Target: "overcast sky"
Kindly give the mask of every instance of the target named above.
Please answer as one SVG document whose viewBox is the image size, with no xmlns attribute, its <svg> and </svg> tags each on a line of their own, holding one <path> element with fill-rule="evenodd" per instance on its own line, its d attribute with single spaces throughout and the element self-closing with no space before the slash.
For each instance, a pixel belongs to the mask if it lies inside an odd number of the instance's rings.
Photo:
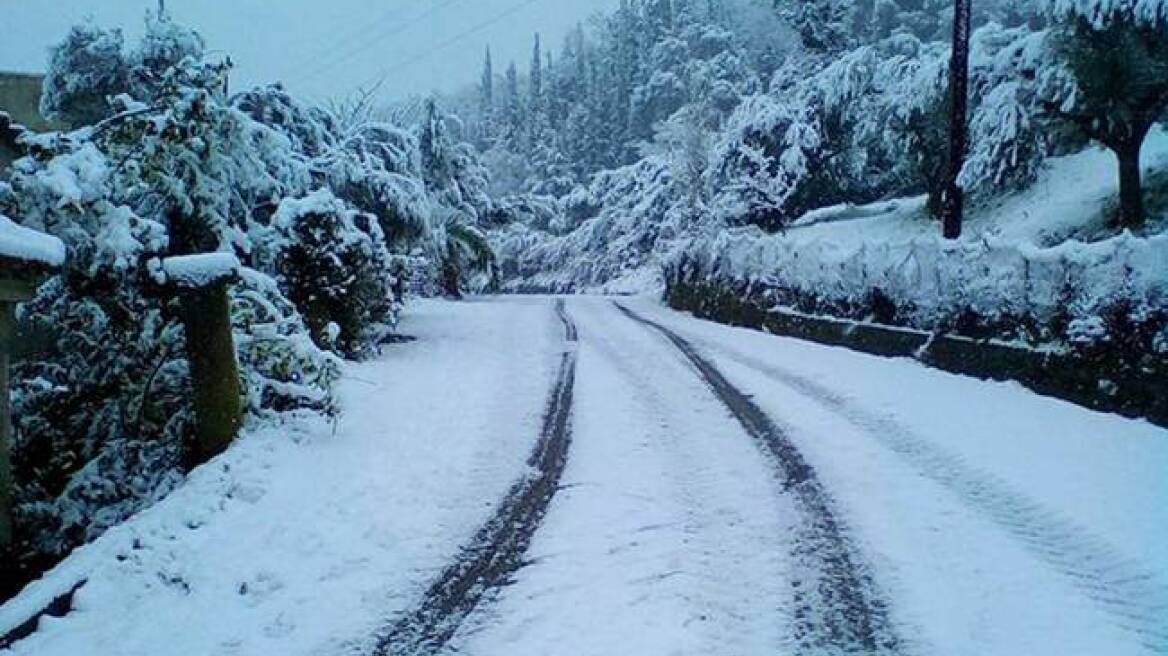
<svg viewBox="0 0 1168 656">
<path fill-rule="evenodd" d="M 568 30 L 597 11 L 616 7 L 620 0 L 167 0 L 168 8 L 175 18 L 200 30 L 211 48 L 229 53 L 237 65 L 232 79 L 235 88 L 281 80 L 294 92 L 317 98 L 343 95 L 386 74 L 383 92 L 390 99 L 435 90 L 450 91 L 478 80 L 484 48 L 490 43 L 499 73 L 512 58 L 525 70 L 528 65 L 534 32 L 557 49 Z M 131 41 L 141 34 L 144 12 L 158 0 L 0 0 L 0 70 L 43 72 L 48 47 L 61 39 L 71 24 L 91 16 L 101 26 L 122 27 Z"/>
</svg>

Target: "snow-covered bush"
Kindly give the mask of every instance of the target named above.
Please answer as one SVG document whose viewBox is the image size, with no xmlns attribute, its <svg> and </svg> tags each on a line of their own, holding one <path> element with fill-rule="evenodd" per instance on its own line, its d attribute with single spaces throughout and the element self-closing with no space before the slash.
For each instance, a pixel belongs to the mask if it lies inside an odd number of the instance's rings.
<svg viewBox="0 0 1168 656">
<path fill-rule="evenodd" d="M 249 412 L 257 417 L 300 410 L 334 414 L 340 410 L 339 401 L 335 394 L 335 385 L 340 377 L 340 362 L 316 345 L 302 316 L 290 299 L 283 293 L 275 279 L 254 269 L 244 268 L 239 281 L 232 286 L 231 296 L 234 336 L 242 374 L 245 379 Z"/>
<path fill-rule="evenodd" d="M 827 164 L 827 156 L 821 126 L 809 112 L 792 104 L 780 102 L 768 95 L 760 95 L 746 100 L 730 119 L 721 139 L 714 147 L 713 185 L 718 191 L 713 201 L 715 213 L 728 224 L 756 225 L 768 231 L 778 230 L 818 202 L 830 199 L 838 187 Z"/>
<path fill-rule="evenodd" d="M 658 262 L 714 219 L 706 214 L 693 212 L 687 197 L 677 189 L 668 159 L 654 156 L 628 167 L 599 173 L 586 188 L 579 189 L 569 197 L 570 204 L 595 208 L 596 214 L 583 220 L 574 230 L 561 236 L 553 236 L 526 226 L 509 228 L 493 234 L 493 241 L 500 258 L 500 267 L 506 274 L 505 288 L 518 290 L 575 291 L 603 288 L 628 275 L 643 275 L 654 279 L 658 274 Z M 637 285 L 656 286 L 654 280 L 639 280 Z"/>
<path fill-rule="evenodd" d="M 283 286 L 303 316 L 313 338 L 319 346 L 349 357 L 362 357 L 375 345 L 396 317 L 390 270 L 390 258 L 380 226 L 374 216 L 351 210 L 328 190 L 319 190 L 302 199 L 286 199 L 280 205 L 272 220 L 284 239 L 275 262 Z"/>
<path fill-rule="evenodd" d="M 80 126 L 93 124 L 110 115 L 109 99 L 130 89 L 131 67 L 124 54 L 124 38 L 120 30 L 104 30 L 90 24 L 82 24 L 72 28 L 66 39 L 52 49 L 40 107 L 41 113 L 48 118 L 69 125 Z"/>
<path fill-rule="evenodd" d="M 227 64 L 206 57 L 199 36 L 163 17 L 150 19 L 141 45 L 123 53 L 120 34 L 79 27 L 54 52 L 44 105 L 79 129 L 72 132 L 21 136 L 27 156 L 15 163 L 8 180 L 0 184 L 0 212 L 64 240 L 69 256 L 64 272 L 47 283 L 19 315 L 23 333 L 34 336 L 13 363 L 14 457 L 21 536 L 16 558 L 30 568 L 53 560 L 167 493 L 181 478 L 193 417 L 183 315 L 172 291 L 160 286 L 157 274 L 161 257 L 210 251 L 230 252 L 245 264 L 230 291 L 234 336 L 247 407 L 252 420 L 293 411 L 335 413 L 339 360 L 313 343 L 309 327 L 279 277 L 290 248 L 298 245 L 319 262 L 326 257 L 316 247 L 336 246 L 346 269 L 334 279 L 310 281 L 332 295 L 342 277 L 359 321 L 390 321 L 393 316 L 391 262 L 378 220 L 336 199 L 340 224 L 320 242 L 300 223 L 274 220 L 280 201 L 338 181 L 322 158 L 345 152 L 339 128 L 325 113 L 299 107 L 274 93 L 247 94 L 234 106 L 223 95 Z M 366 325 L 339 335 L 344 353 L 363 353 L 380 335 Z M 408 141 L 379 140 L 403 151 L 381 153 L 382 161 L 414 157 Z M 343 170 L 354 180 L 362 173 L 360 164 Z M 302 280 L 295 291 L 308 296 L 310 283 Z M 420 175 L 403 163 L 402 177 Z"/>
<path fill-rule="evenodd" d="M 1116 342 L 1137 340 L 1148 353 L 1168 314 L 1168 261 L 1162 256 L 1168 246 L 1168 235 L 1139 238 L 1128 233 L 1090 244 L 1070 241 L 1047 249 L 993 238 L 955 243 L 936 237 L 845 246 L 827 241 L 808 242 L 782 235 L 763 235 L 757 232 L 736 231 L 698 239 L 667 263 L 672 281 L 704 281 L 731 289 L 767 293 L 771 302 L 803 311 L 862 319 L 872 319 L 874 294 L 888 304 L 878 320 L 926 330 L 953 331 L 977 337 L 991 336 L 1036 345 L 1082 347 L 1109 339 Z"/>
<path fill-rule="evenodd" d="M 13 369 L 14 463 L 17 482 L 17 517 L 25 543 L 20 548 L 21 557 L 34 559 L 62 555 L 70 548 L 93 537 L 174 486 L 180 470 L 183 435 L 192 421 L 183 338 L 171 306 L 146 297 L 141 289 L 110 276 L 90 276 L 75 270 L 47 284 L 34 301 L 22 307 L 22 323 L 30 333 L 45 335 L 38 350 L 18 358 Z"/>
<path fill-rule="evenodd" d="M 974 32 L 972 44 L 974 95 L 977 100 L 970 124 L 970 151 L 958 182 L 968 191 L 985 192 L 1022 188 L 1036 180 L 1045 156 L 1055 152 L 1059 144 L 1068 142 L 1067 136 L 1043 121 L 1038 109 L 1038 97 L 1034 85 L 1026 82 L 1035 78 L 1050 64 L 1045 32 L 1036 32 L 1024 27 L 1005 29 L 995 23 Z"/>
</svg>

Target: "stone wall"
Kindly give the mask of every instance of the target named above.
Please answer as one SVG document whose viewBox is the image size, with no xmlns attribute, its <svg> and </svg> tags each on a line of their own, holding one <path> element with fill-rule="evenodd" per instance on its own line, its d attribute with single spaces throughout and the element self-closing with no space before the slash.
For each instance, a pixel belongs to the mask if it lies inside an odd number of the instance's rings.
<svg viewBox="0 0 1168 656">
<path fill-rule="evenodd" d="M 1168 377 L 1155 367 L 1136 366 L 1132 363 L 1103 356 L 1092 358 L 1074 354 L 1044 351 L 955 335 L 937 334 L 900 327 L 806 314 L 780 309 L 743 291 L 714 282 L 671 280 L 666 299 L 674 309 L 693 313 L 697 317 L 736 326 L 765 330 L 771 333 L 888 357 L 907 357 L 946 371 L 992 380 L 1016 381 L 1041 394 L 1061 398 L 1093 409 L 1147 419 L 1161 426 L 1168 426 Z"/>
</svg>

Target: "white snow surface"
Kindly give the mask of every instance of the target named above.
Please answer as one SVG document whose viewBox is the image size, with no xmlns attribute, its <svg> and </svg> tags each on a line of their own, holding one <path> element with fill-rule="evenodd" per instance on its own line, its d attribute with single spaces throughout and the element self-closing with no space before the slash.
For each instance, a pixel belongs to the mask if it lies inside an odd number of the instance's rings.
<svg viewBox="0 0 1168 656">
<path fill-rule="evenodd" d="M 884 359 L 694 320 L 645 299 L 626 299 L 635 309 L 680 331 L 789 433 L 822 480 L 886 598 L 906 653 L 971 656 L 989 654 L 1131 655 L 1160 653 L 1165 647 L 1144 632 L 1168 636 L 1168 624 L 1156 607 L 1168 600 L 1168 511 L 1165 507 L 1168 432 L 1145 423 L 1096 413 L 1007 384 L 989 383 L 924 368 L 913 361 Z M 546 654 L 605 655 L 789 654 L 790 576 L 796 564 L 786 555 L 795 515 L 766 460 L 667 341 L 618 314 L 607 299 L 577 298 L 567 303 L 581 330 L 573 449 L 562 487 L 516 581 L 468 621 L 445 653 L 502 656 Z M 760 370 L 802 378 L 826 390 L 828 402 Z"/>
<path fill-rule="evenodd" d="M 318 420 L 254 428 L 226 454 L 200 470 L 176 494 L 80 551 L 0 611 L 0 631 L 85 576 L 74 613 L 41 622 L 41 630 L 12 649 L 19 655 L 370 654 L 372 634 L 412 603 L 487 517 L 525 466 L 563 343 L 550 298 L 524 297 L 419 304 L 402 328 L 421 341 L 392 347 L 380 361 L 348 366 L 343 392 L 347 413 L 335 429 Z M 620 301 L 679 332 L 785 430 L 815 470 L 882 594 L 907 653 L 952 656 L 1044 654 L 1138 656 L 1168 650 L 1168 546 L 1168 430 L 1033 394 L 1016 384 L 986 382 L 933 370 L 906 359 L 887 359 L 694 320 L 644 297 Z M 580 329 L 571 446 L 564 478 L 515 582 L 487 598 L 463 625 L 447 651 L 477 656 L 775 654 L 791 648 L 790 542 L 798 518 L 770 462 L 667 341 L 616 312 L 609 299 L 577 297 L 566 302 Z"/>
<path fill-rule="evenodd" d="M 221 252 L 213 252 L 169 257 L 162 260 L 162 269 L 166 282 L 188 288 L 199 288 L 237 274 L 241 267 L 241 263 L 233 253 Z"/>
<path fill-rule="evenodd" d="M 965 655 L 998 654 L 1155 654 L 1168 648 L 1168 522 L 1168 431 L 1143 421 L 1124 419 L 1035 394 L 1014 383 L 987 382 L 930 369 L 910 359 L 888 359 L 697 320 L 639 299 L 633 307 L 686 336 L 792 436 L 842 510 L 841 514 L 892 601 L 892 614 L 916 653 Z"/>
<path fill-rule="evenodd" d="M 988 239 L 1036 247 L 1047 247 L 1103 230 L 1107 217 L 1107 209 L 1116 203 L 1118 184 L 1115 155 L 1103 148 L 1092 146 L 1081 152 L 1048 160 L 1036 181 L 1026 189 L 984 201 L 972 200 L 962 238 L 968 241 Z M 812 211 L 797 220 L 786 237 L 796 244 L 805 245 L 823 241 L 846 247 L 857 246 L 862 243 L 886 242 L 896 244 L 938 235 L 939 224 L 926 216 L 924 197 L 882 202 L 867 206 L 836 206 Z M 1142 167 L 1145 177 L 1168 170 L 1168 128 L 1157 126 L 1148 136 L 1141 154 Z M 1152 223 L 1168 218 L 1152 216 Z"/>
<path fill-rule="evenodd" d="M 0 257 L 2 257 L 54 267 L 59 267 L 65 262 L 66 249 L 62 241 L 55 237 L 19 225 L 6 216 L 0 214 Z"/>
<path fill-rule="evenodd" d="M 369 653 L 375 632 L 418 597 L 434 575 L 485 520 L 522 470 L 538 432 L 544 404 L 558 360 L 562 331 L 548 301 L 520 299 L 489 303 L 415 303 L 400 330 L 419 337 L 419 342 L 389 347 L 379 361 L 348 365 L 341 392 L 346 412 L 336 426 L 315 418 L 278 426 L 254 426 L 225 454 L 197 471 L 171 496 L 82 549 L 0 609 L 0 632 L 8 631 L 80 579 L 89 579 L 75 598 L 76 610 L 63 619 L 43 619 L 37 634 L 12 646 L 12 655 L 173 656 Z"/>
<path fill-rule="evenodd" d="M 700 381 L 663 341 L 626 319 L 603 299 L 574 299 L 567 304 L 580 332 L 572 447 L 561 488 L 527 558 L 534 564 L 519 573 L 516 585 L 506 588 L 499 603 L 472 617 L 451 645 L 450 653 L 502 656 L 515 655 L 571 654 L 580 656 L 752 654 L 781 654 L 790 631 L 788 563 L 784 549 L 795 513 L 763 457 Z"/>
</svg>

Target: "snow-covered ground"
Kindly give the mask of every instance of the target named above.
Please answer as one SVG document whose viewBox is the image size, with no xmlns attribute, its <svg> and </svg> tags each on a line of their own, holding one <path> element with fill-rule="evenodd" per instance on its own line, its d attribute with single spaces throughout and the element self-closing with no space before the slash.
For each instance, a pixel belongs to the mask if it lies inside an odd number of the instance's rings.
<svg viewBox="0 0 1168 656">
<path fill-rule="evenodd" d="M 89 579 L 74 599 L 76 610 L 63 619 L 44 619 L 37 634 L 13 646 L 12 654 L 98 656 L 336 654 L 369 641 L 392 614 L 405 608 L 485 518 L 518 474 L 537 435 L 544 401 L 559 355 L 558 340 L 562 331 L 549 303 L 539 300 L 508 300 L 457 305 L 422 302 L 414 305 L 401 330 L 421 338 L 416 343 L 392 346 L 375 362 L 348 366 L 342 394 L 346 413 L 335 427 L 319 420 L 253 429 L 225 455 L 198 470 L 184 486 L 162 502 L 84 548 L 0 610 L 0 633 L 6 632 L 80 579 Z"/>
<path fill-rule="evenodd" d="M 41 631 L 12 649 L 22 655 L 370 654 L 373 637 L 410 605 L 481 524 L 520 472 L 538 429 L 564 337 L 549 298 L 420 303 L 403 326 L 421 341 L 392 347 L 380 361 L 348 367 L 344 393 L 347 414 L 337 427 L 316 423 L 255 430 L 171 497 L 81 551 L 0 611 L 0 631 L 22 620 L 30 607 L 88 577 L 71 615 L 42 622 Z M 782 429 L 812 467 L 887 607 L 903 653 L 937 655 L 1131 655 L 1168 653 L 1168 431 L 1033 394 L 1017 385 L 978 381 L 892 360 L 701 322 L 639 297 L 621 301 L 684 337 Z M 790 547 L 801 521 L 769 455 L 760 450 L 673 344 L 618 312 L 608 298 L 571 298 L 566 307 L 580 329 L 571 443 L 565 475 L 514 583 L 487 597 L 462 626 L 446 651 L 480 656 L 730 654 L 747 656 L 797 651 L 792 582 L 801 576 Z"/>
<path fill-rule="evenodd" d="M 989 238 L 1018 245 L 1053 246 L 1069 239 L 1086 240 L 1104 233 L 1109 211 L 1117 202 L 1118 176 L 1115 156 L 1103 147 L 1092 146 L 1079 153 L 1049 159 L 1036 182 L 1026 189 L 990 199 L 973 199 L 964 230 L 964 239 L 971 240 Z M 801 246 L 823 241 L 844 248 L 881 242 L 898 243 L 938 235 L 938 223 L 927 216 L 924 197 L 889 201 L 861 207 L 838 206 L 812 211 L 797 221 L 784 237 Z M 1168 170 L 1168 129 L 1158 126 L 1149 135 L 1141 155 L 1142 166 L 1145 176 Z M 1158 225 L 1168 217 L 1151 216 L 1152 225 Z"/>
<path fill-rule="evenodd" d="M 580 332 L 573 443 L 562 487 L 528 556 L 533 562 L 503 594 L 501 601 L 473 617 L 451 644 L 451 653 L 504 655 L 571 654 L 582 656 L 640 655 L 779 654 L 787 632 L 781 609 L 789 604 L 788 563 L 783 552 L 793 515 L 766 463 L 697 378 L 670 351 L 670 347 L 620 315 L 602 298 L 568 302 Z"/>
<path fill-rule="evenodd" d="M 1017 384 L 986 382 L 929 369 L 913 361 L 881 358 L 691 319 L 643 301 L 637 307 L 693 340 L 733 382 L 752 394 L 759 405 L 787 428 L 844 510 L 846 518 L 893 599 L 893 614 L 921 654 L 1135 654 L 1168 652 L 1168 478 L 1168 431 L 1144 422 L 1098 413 L 1029 392 Z"/>
</svg>

